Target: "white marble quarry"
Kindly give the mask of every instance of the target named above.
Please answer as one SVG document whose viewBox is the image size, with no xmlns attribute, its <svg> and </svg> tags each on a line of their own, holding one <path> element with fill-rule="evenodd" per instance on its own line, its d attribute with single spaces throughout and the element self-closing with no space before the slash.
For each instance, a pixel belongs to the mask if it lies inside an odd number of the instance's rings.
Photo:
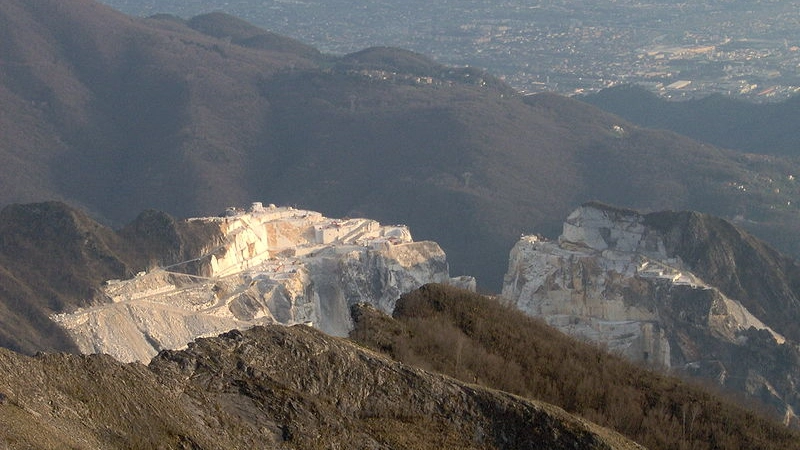
<svg viewBox="0 0 800 450">
<path fill-rule="evenodd" d="M 399 295 L 431 282 L 448 283 L 475 289 L 473 277 L 450 278 L 445 254 L 435 241 L 414 242 L 407 227 L 400 225 L 382 225 L 370 219 L 332 219 L 312 211 L 255 203 L 246 211 L 230 207 L 224 216 L 187 219 L 218 224 L 224 238 L 222 244 L 209 244 L 206 253 L 191 261 L 202 268 L 196 273 L 185 273 L 185 263 L 154 269 L 128 280 L 111 280 L 103 287 L 111 303 L 54 316 L 54 320 L 69 332 L 83 353 L 107 353 L 124 362 L 138 361 L 147 362 L 160 350 L 181 348 L 197 337 L 216 335 L 234 328 L 242 329 L 259 324 L 308 324 L 332 335 L 345 336 L 352 328 L 349 306 L 361 302 L 370 303 L 390 314 Z"/>
<path fill-rule="evenodd" d="M 505 276 L 502 296 L 521 310 L 546 322 L 566 333 L 601 345 L 632 360 L 667 368 L 676 363 L 685 363 L 676 359 L 674 343 L 683 341 L 677 337 L 678 330 L 691 314 L 704 322 L 691 325 L 705 328 L 710 339 L 721 339 L 735 343 L 739 333 L 752 327 L 769 331 L 779 344 L 784 338 L 762 323 L 737 301 L 726 297 L 715 288 L 707 285 L 684 266 L 679 259 L 667 257 L 663 240 L 657 232 L 646 227 L 639 213 L 589 203 L 577 209 L 567 218 L 558 241 L 550 241 L 533 236 L 523 236 L 510 252 L 509 267 Z M 657 288 L 662 292 L 670 304 L 660 304 L 652 297 Z M 684 298 L 701 299 L 683 304 Z M 679 317 L 665 317 L 668 313 Z"/>
</svg>

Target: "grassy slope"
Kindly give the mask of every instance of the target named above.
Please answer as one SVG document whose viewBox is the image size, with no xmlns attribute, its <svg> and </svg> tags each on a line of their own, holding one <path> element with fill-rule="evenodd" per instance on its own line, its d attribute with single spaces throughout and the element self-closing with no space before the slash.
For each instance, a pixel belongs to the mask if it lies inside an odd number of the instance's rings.
<svg viewBox="0 0 800 450">
<path fill-rule="evenodd" d="M 447 374 L 456 378 L 548 402 L 615 430 L 651 449 L 772 448 L 777 449 L 800 448 L 800 441 L 796 433 L 687 383 L 642 369 L 592 346 L 577 341 L 557 332 L 538 321 L 486 297 L 440 285 L 428 285 L 401 298 L 392 319 L 369 309 L 358 311 L 356 328 L 351 335 L 352 339 L 404 362 Z"/>
</svg>

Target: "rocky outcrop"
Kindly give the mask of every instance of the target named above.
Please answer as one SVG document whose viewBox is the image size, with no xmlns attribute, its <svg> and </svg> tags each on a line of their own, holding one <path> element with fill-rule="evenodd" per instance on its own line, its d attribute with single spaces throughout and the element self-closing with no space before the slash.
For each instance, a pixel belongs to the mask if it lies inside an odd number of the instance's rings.
<svg viewBox="0 0 800 450">
<path fill-rule="evenodd" d="M 149 361 L 159 350 L 181 348 L 196 337 L 214 335 L 232 329 L 242 329 L 258 324 L 308 324 L 332 335 L 346 335 L 352 327 L 349 309 L 353 303 L 368 302 L 390 313 L 398 296 L 429 282 L 475 285 L 471 277 L 450 280 L 445 254 L 435 242 L 414 242 L 406 226 L 384 226 L 370 219 L 329 219 L 316 212 L 254 203 L 248 212 L 231 208 L 221 217 L 189 219 L 188 223 L 197 222 L 219 228 L 197 257 L 171 265 L 153 268 L 128 280 L 108 280 L 102 290 L 111 302 L 55 316 L 54 319 L 69 332 L 83 353 L 107 353 L 123 361 Z"/>
<path fill-rule="evenodd" d="M 550 241 L 533 236 L 524 236 L 511 251 L 509 269 L 504 282 L 503 296 L 523 311 L 542 318 L 562 331 L 606 346 L 610 351 L 656 367 L 709 378 L 725 386 L 744 391 L 773 405 L 791 420 L 800 403 L 794 386 L 798 381 L 798 346 L 770 325 L 767 304 L 756 315 L 747 306 L 770 299 L 749 296 L 746 290 L 723 289 L 711 282 L 724 278 L 723 270 L 736 266 L 738 273 L 748 272 L 767 279 L 786 277 L 785 273 L 776 274 L 772 265 L 757 266 L 757 261 L 744 259 L 728 261 L 715 267 L 699 267 L 689 264 L 709 260 L 697 254 L 697 248 L 746 247 L 749 241 L 706 242 L 701 237 L 715 234 L 694 229 L 695 240 L 683 239 L 678 247 L 675 236 L 688 236 L 664 223 L 681 223 L 674 217 L 684 213 L 644 214 L 591 202 L 575 210 L 564 223 L 563 232 L 558 241 Z M 696 250 L 690 262 L 685 259 L 687 247 Z M 727 292 L 737 292 L 737 298 Z"/>
<path fill-rule="evenodd" d="M 217 337 L 200 339 L 183 351 L 164 351 L 148 365 L 124 364 L 104 355 L 75 355 L 55 354 L 26 357 L 0 348 L 0 448 L 139 448 L 402 449 L 503 449 L 507 448 L 592 449 L 642 449 L 618 434 L 571 415 L 551 405 L 468 384 L 398 363 L 343 339 L 331 337 L 309 327 L 268 326 L 230 332 Z"/>
</svg>

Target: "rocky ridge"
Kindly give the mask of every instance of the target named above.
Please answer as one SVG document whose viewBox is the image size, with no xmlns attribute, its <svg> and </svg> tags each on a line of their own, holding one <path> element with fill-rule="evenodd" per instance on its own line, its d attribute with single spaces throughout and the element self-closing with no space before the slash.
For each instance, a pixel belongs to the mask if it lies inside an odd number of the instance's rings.
<svg viewBox="0 0 800 450">
<path fill-rule="evenodd" d="M 329 334 L 344 336 L 353 328 L 348 308 L 354 303 L 368 302 L 389 313 L 400 295 L 429 282 L 452 283 L 474 288 L 474 280 L 470 276 L 450 280 L 445 253 L 434 241 L 414 242 L 408 228 L 402 225 L 384 226 L 370 219 L 330 219 L 317 212 L 254 203 L 248 211 L 231 208 L 221 217 L 187 219 L 218 227 L 220 237 L 209 241 L 200 255 L 192 259 L 138 273 L 135 277 L 124 280 L 108 280 L 101 289 L 109 302 L 56 315 L 52 318 L 69 333 L 82 353 L 107 353 L 124 362 L 137 361 L 148 362 L 159 350 L 181 348 L 197 337 L 215 335 L 231 329 L 242 329 L 258 324 L 309 324 Z"/>
<path fill-rule="evenodd" d="M 698 277 L 696 269 L 681 257 L 682 252 L 670 241 L 675 231 L 652 225 L 655 218 L 664 219 L 665 212 L 649 215 L 590 202 L 577 209 L 566 219 L 559 241 L 550 241 L 534 236 L 524 236 L 511 251 L 509 269 L 504 281 L 503 296 L 520 309 L 569 334 L 600 343 L 632 360 L 694 376 L 707 377 L 722 385 L 743 391 L 772 405 L 791 422 L 800 403 L 796 390 L 798 346 L 770 325 L 765 314 L 756 315 L 743 304 L 756 299 L 732 298 L 708 279 Z M 762 266 L 751 271 L 766 273 L 772 267 Z M 684 242 L 684 247 L 700 248 L 702 244 Z M 742 242 L 721 243 L 717 245 L 745 246 Z M 706 267 L 704 274 L 714 270 Z M 741 267 L 748 261 L 739 261 Z"/>
<path fill-rule="evenodd" d="M 160 448 L 391 449 L 395 448 L 440 449 L 550 448 L 623 449 L 642 448 L 617 434 L 570 415 L 559 408 L 433 374 L 391 360 L 346 341 L 303 326 L 286 327 L 274 325 L 197 340 L 184 351 L 164 351 L 148 365 L 121 363 L 105 355 L 73 355 L 57 354 L 26 357 L 0 348 L 0 448 Z"/>
</svg>

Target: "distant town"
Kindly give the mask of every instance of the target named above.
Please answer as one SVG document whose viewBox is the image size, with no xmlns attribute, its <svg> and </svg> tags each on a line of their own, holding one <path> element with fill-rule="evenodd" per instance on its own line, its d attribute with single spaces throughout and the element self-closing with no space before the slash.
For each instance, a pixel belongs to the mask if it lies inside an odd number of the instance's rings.
<svg viewBox="0 0 800 450">
<path fill-rule="evenodd" d="M 609 0 L 590 2 L 579 0 L 505 0 L 498 2 L 486 0 L 441 0 L 433 3 L 414 0 L 403 2 L 338 0 L 322 1 L 281 0 L 242 0 L 234 1 L 194 0 L 102 0 L 128 14 L 143 16 L 159 13 L 171 13 L 186 18 L 205 12 L 224 11 L 271 31 L 293 37 L 330 53 L 343 54 L 378 45 L 401 47 L 428 55 L 445 64 L 483 68 L 524 93 L 549 91 L 572 95 L 589 93 L 620 84 L 636 83 L 663 97 L 676 100 L 700 97 L 715 93 L 756 101 L 779 101 L 800 92 L 800 5 L 795 0 L 713 0 L 709 1 Z"/>
</svg>

